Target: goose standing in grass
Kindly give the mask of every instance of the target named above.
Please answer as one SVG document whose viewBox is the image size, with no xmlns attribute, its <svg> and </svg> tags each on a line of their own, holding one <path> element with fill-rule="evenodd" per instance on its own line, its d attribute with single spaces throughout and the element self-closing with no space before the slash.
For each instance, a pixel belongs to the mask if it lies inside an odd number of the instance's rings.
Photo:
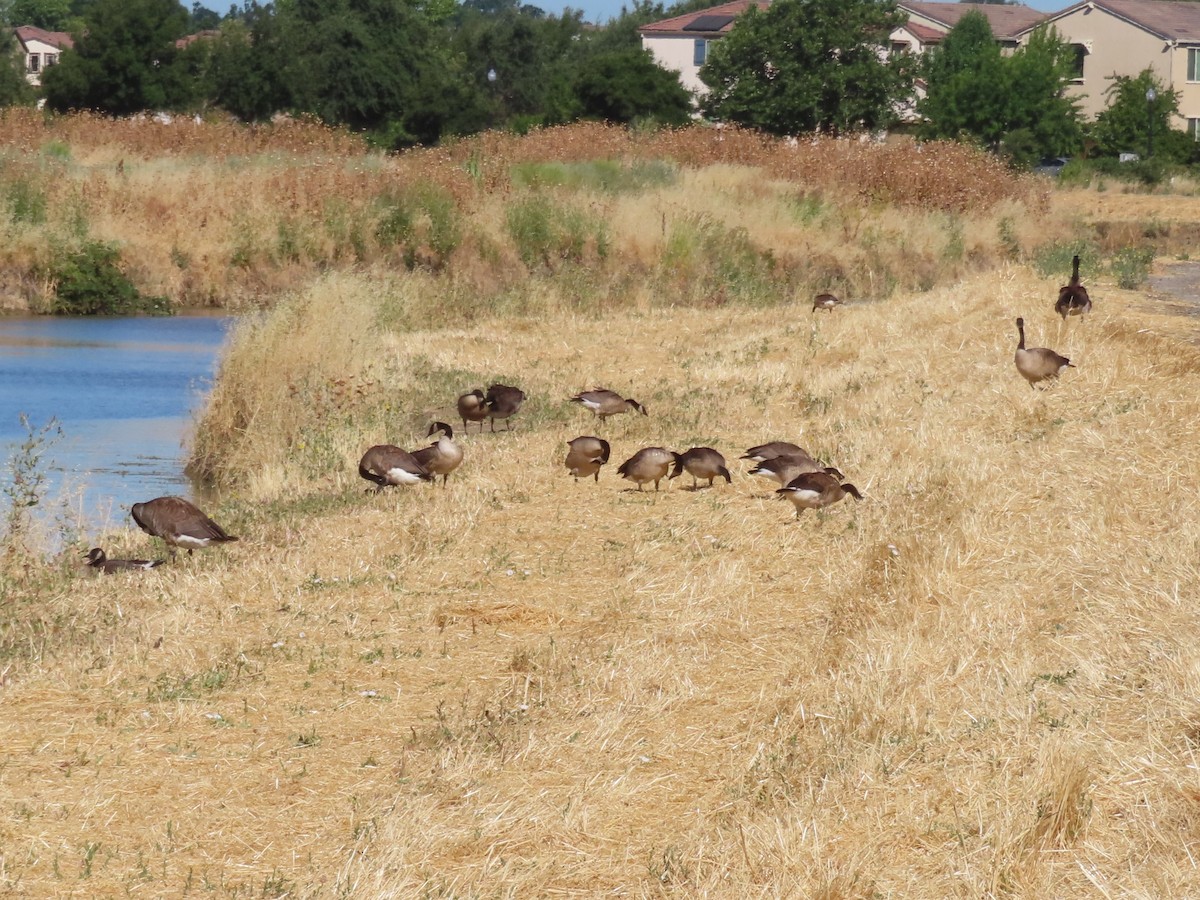
<svg viewBox="0 0 1200 900">
<path fill-rule="evenodd" d="M 832 312 L 832 310 L 842 302 L 838 297 L 831 293 L 819 293 L 814 298 L 812 310 L 814 312 L 821 309 Z"/>
<path fill-rule="evenodd" d="M 841 482 L 834 475 L 824 472 L 811 472 L 799 476 L 776 491 L 777 497 L 793 502 L 797 520 L 805 509 L 819 509 L 837 503 L 846 496 L 853 496 L 857 502 L 863 499 L 858 489 L 852 484 Z"/>
<path fill-rule="evenodd" d="M 456 470 L 463 461 L 464 453 L 461 447 L 453 441 L 453 432 L 451 426 L 442 422 L 433 422 L 426 435 L 431 436 L 441 432 L 437 440 L 429 446 L 417 450 L 412 453 L 413 458 L 436 480 L 436 475 L 442 475 L 444 487 L 449 474 Z"/>
<path fill-rule="evenodd" d="M 482 390 L 475 389 L 459 396 L 457 400 L 457 411 L 463 423 L 463 428 L 465 432 L 469 422 L 477 422 L 482 430 L 482 422 L 487 416 L 486 398 Z"/>
<path fill-rule="evenodd" d="M 412 454 L 394 445 L 376 445 L 368 449 L 361 459 L 358 470 L 361 477 L 375 484 L 374 491 L 378 493 L 388 486 L 399 486 L 415 484 L 420 481 L 433 481 L 433 477 L 417 460 Z"/>
<path fill-rule="evenodd" d="M 729 484 L 732 480 L 723 455 L 714 449 L 707 447 L 694 447 L 675 457 L 674 468 L 669 477 L 673 480 L 686 470 L 693 478 L 693 490 L 697 489 L 699 479 L 707 479 L 711 488 L 716 477 L 724 477 Z"/>
<path fill-rule="evenodd" d="M 592 436 L 579 436 L 567 442 L 569 450 L 565 460 L 565 465 L 577 481 L 581 477 L 593 476 L 597 482 L 600 469 L 610 460 L 610 446 L 608 442 L 600 438 Z"/>
<path fill-rule="evenodd" d="M 656 491 L 659 491 L 659 482 L 667 475 L 670 468 L 680 455 L 661 447 L 647 447 L 639 450 L 618 468 L 618 474 L 638 484 L 638 490 L 642 492 L 644 483 L 654 482 Z"/>
<path fill-rule="evenodd" d="M 632 411 L 638 411 L 644 415 L 648 415 L 646 408 L 634 398 L 623 398 L 615 392 L 604 388 L 597 388 L 589 391 L 580 392 L 571 398 L 569 402 L 578 403 L 590 410 L 603 422 L 609 416 L 616 415 Z"/>
<path fill-rule="evenodd" d="M 1075 255 L 1072 262 L 1072 275 L 1068 284 L 1060 288 L 1059 295 L 1055 305 L 1055 310 L 1065 322 L 1069 316 L 1081 316 L 1089 312 L 1092 308 L 1092 302 L 1085 287 L 1080 283 L 1079 275 L 1080 257 Z"/>
<path fill-rule="evenodd" d="M 90 550 L 85 556 L 89 566 L 96 569 L 103 574 L 111 575 L 121 571 L 128 571 L 149 570 L 161 565 L 164 560 L 120 559 L 109 559 L 102 548 L 97 547 Z"/>
<path fill-rule="evenodd" d="M 821 473 L 833 476 L 839 482 L 845 477 L 837 468 L 825 466 L 806 454 L 782 454 L 759 463 L 749 474 L 770 478 L 782 486 L 786 486 L 800 475 L 812 473 Z"/>
<path fill-rule="evenodd" d="M 1033 388 L 1039 383 L 1055 379 L 1069 367 L 1074 367 L 1067 358 L 1047 348 L 1025 348 L 1024 319 L 1019 317 L 1015 320 L 1019 334 L 1019 342 L 1013 358 L 1017 369 Z"/>
<path fill-rule="evenodd" d="M 163 539 L 174 555 L 176 546 L 186 548 L 190 556 L 194 549 L 207 547 L 212 544 L 239 541 L 238 537 L 232 536 L 188 500 L 175 496 L 166 496 L 133 505 L 131 515 L 138 526 L 148 534 Z"/>
<path fill-rule="evenodd" d="M 782 441 L 773 441 L 749 448 L 740 458 L 757 462 L 761 462 L 772 459 L 785 454 L 793 454 L 809 456 L 806 450 L 793 443 Z"/>
<path fill-rule="evenodd" d="M 496 383 L 488 387 L 485 397 L 486 408 L 484 413 L 491 419 L 491 431 L 495 430 L 494 426 L 496 418 L 506 420 L 506 429 L 511 427 L 507 420 L 518 412 L 525 398 L 524 392 L 516 387 Z"/>
</svg>

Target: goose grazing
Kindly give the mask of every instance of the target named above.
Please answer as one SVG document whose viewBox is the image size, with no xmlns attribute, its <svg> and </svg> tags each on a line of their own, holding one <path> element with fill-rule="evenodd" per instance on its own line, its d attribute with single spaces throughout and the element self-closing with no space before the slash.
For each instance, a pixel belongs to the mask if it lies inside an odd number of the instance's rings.
<svg viewBox="0 0 1200 900">
<path fill-rule="evenodd" d="M 655 485 L 655 490 L 659 491 L 659 482 L 666 477 L 671 466 L 679 458 L 678 454 L 661 447 L 648 447 L 638 451 L 618 468 L 618 474 L 638 484 L 638 490 L 642 492 L 644 484 L 653 481 Z"/>
<path fill-rule="evenodd" d="M 795 507 L 797 520 L 805 509 L 819 509 L 838 502 L 848 495 L 860 502 L 863 498 L 858 489 L 852 484 L 840 482 L 834 475 L 824 472 L 811 472 L 799 476 L 775 492 L 779 498 L 789 500 Z"/>
<path fill-rule="evenodd" d="M 1068 358 L 1046 348 L 1037 348 L 1025 349 L 1024 318 L 1017 318 L 1016 323 L 1019 334 L 1019 342 L 1015 353 L 1014 360 L 1017 370 L 1029 383 L 1032 389 L 1036 384 L 1056 378 L 1069 367 L 1073 367 Z"/>
<path fill-rule="evenodd" d="M 109 559 L 102 548 L 93 548 L 84 556 L 88 561 L 88 565 L 102 573 L 110 575 L 122 571 L 148 570 L 160 566 L 164 560 L 118 559 Z"/>
<path fill-rule="evenodd" d="M 740 458 L 757 462 L 761 462 L 772 459 L 785 454 L 809 455 L 806 450 L 793 443 L 782 441 L 774 441 L 749 448 Z"/>
<path fill-rule="evenodd" d="M 209 544 L 239 541 L 238 537 L 232 536 L 188 500 L 175 496 L 165 496 L 131 506 L 131 515 L 140 529 L 153 536 L 162 538 L 174 554 L 176 547 L 185 547 L 190 556 L 195 548 L 206 548 Z"/>
<path fill-rule="evenodd" d="M 819 293 L 814 298 L 812 310 L 814 313 L 819 309 L 831 311 L 842 302 L 838 297 L 830 293 Z"/>
<path fill-rule="evenodd" d="M 1066 321 L 1069 316 L 1082 316 L 1091 310 L 1092 304 L 1085 287 L 1080 284 L 1079 276 L 1080 258 L 1077 254 L 1072 260 L 1072 275 L 1068 284 L 1060 288 L 1059 295 L 1055 305 L 1055 311 Z"/>
<path fill-rule="evenodd" d="M 607 441 L 593 436 L 579 436 L 567 442 L 569 450 L 565 460 L 565 465 L 577 481 L 581 477 L 593 476 L 597 483 L 600 468 L 610 460 L 610 446 Z"/>
<path fill-rule="evenodd" d="M 460 395 L 457 400 L 457 411 L 463 423 L 463 430 L 467 430 L 468 422 L 478 422 L 481 430 L 482 422 L 487 416 L 486 399 L 482 390 L 475 389 L 467 393 Z"/>
<path fill-rule="evenodd" d="M 711 487 L 716 477 L 724 477 L 729 484 L 732 480 L 723 455 L 714 449 L 707 447 L 694 447 L 675 457 L 674 468 L 669 477 L 673 479 L 686 470 L 693 478 L 693 489 L 697 489 L 699 479 L 708 479 L 708 486 Z"/>
<path fill-rule="evenodd" d="M 835 467 L 827 467 L 805 454 L 782 454 L 773 458 L 760 462 L 749 474 L 771 478 L 781 486 L 785 486 L 801 475 L 813 473 L 827 474 L 840 481 L 844 478 L 843 474 Z"/>
<path fill-rule="evenodd" d="M 484 413 L 491 419 L 491 430 L 495 431 L 494 424 L 496 419 L 506 419 L 506 429 L 511 427 L 507 420 L 519 410 L 525 398 L 524 392 L 518 388 L 497 383 L 488 387 L 485 397 L 486 408 Z"/>
<path fill-rule="evenodd" d="M 375 493 L 381 492 L 386 486 L 398 486 L 414 484 L 420 481 L 432 481 L 433 477 L 417 460 L 411 453 L 393 445 L 376 445 L 368 449 L 361 459 L 358 470 L 361 477 L 375 484 Z"/>
<path fill-rule="evenodd" d="M 621 414 L 632 410 L 640 412 L 644 415 L 648 415 L 646 408 L 636 400 L 631 398 L 623 398 L 615 392 L 604 388 L 597 388 L 592 390 L 579 393 L 571 398 L 569 402 L 578 403 L 590 410 L 603 422 L 609 416 Z"/>
<path fill-rule="evenodd" d="M 452 440 L 453 432 L 450 425 L 440 422 L 433 422 L 427 433 L 427 437 L 441 432 L 439 438 L 429 446 L 417 450 L 412 453 L 413 458 L 436 480 L 436 475 L 442 475 L 444 487 L 449 474 L 458 468 L 464 457 L 463 449 Z"/>
</svg>

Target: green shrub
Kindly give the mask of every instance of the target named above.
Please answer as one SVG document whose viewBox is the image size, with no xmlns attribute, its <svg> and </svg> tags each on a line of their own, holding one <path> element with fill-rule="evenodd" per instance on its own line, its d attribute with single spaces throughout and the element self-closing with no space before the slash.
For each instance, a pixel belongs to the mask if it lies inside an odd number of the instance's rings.
<svg viewBox="0 0 1200 900">
<path fill-rule="evenodd" d="M 675 166 L 663 160 L 636 161 L 627 165 L 615 160 L 596 160 L 576 163 L 543 162 L 518 164 L 511 169 L 512 183 L 519 187 L 565 187 L 575 189 L 588 189 L 612 194 L 633 193 L 656 187 L 670 186 L 677 180 L 678 172 Z"/>
<path fill-rule="evenodd" d="M 1112 273 L 1116 278 L 1118 286 L 1123 289 L 1135 289 L 1144 284 L 1147 279 L 1154 257 L 1154 252 L 1151 248 L 1124 247 L 1113 258 L 1110 268 Z"/>
<path fill-rule="evenodd" d="M 440 271 L 463 240 L 461 216 L 453 197 L 437 187 L 424 185 L 384 196 L 377 201 L 380 211 L 375 233 L 380 246 L 398 248 L 408 268 L 424 265 Z"/>
<path fill-rule="evenodd" d="M 506 217 L 506 227 L 521 260 L 530 269 L 542 266 L 553 269 L 558 261 L 583 262 L 590 248 L 596 257 L 602 259 L 608 255 L 609 243 L 606 224 L 575 208 L 556 205 L 543 195 L 534 195 L 511 205 Z"/>
<path fill-rule="evenodd" d="M 1058 242 L 1044 245 L 1037 249 L 1033 257 L 1033 265 L 1041 277 L 1061 276 L 1064 285 L 1069 278 L 1071 272 L 1073 256 L 1078 255 L 1081 259 L 1081 268 L 1085 271 L 1093 271 L 1099 268 L 1100 262 L 1099 256 L 1095 249 L 1083 239 L 1077 239 L 1072 241 Z"/>
<path fill-rule="evenodd" d="M 45 193 L 41 187 L 24 178 L 10 181 L 4 191 L 4 206 L 10 219 L 15 223 L 31 225 L 39 225 L 45 223 L 47 202 Z"/>
<path fill-rule="evenodd" d="M 50 311 L 56 314 L 73 315 L 118 315 L 149 314 L 169 315 L 171 310 L 165 298 L 143 296 L 119 267 L 120 253 L 114 245 L 92 240 L 75 249 L 60 249 L 55 255 L 46 274 L 56 285 L 55 297 Z"/>
</svg>

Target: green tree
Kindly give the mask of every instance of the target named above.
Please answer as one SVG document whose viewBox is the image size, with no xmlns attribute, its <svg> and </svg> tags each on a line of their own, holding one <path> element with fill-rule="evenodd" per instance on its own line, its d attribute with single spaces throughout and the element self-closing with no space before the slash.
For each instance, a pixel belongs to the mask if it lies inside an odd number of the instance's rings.
<svg viewBox="0 0 1200 900">
<path fill-rule="evenodd" d="M 71 0 L 13 0 L 6 16 L 15 25 L 31 25 L 53 31 L 63 30 L 71 19 Z"/>
<path fill-rule="evenodd" d="M 1115 156 L 1122 152 L 1148 153 L 1151 128 L 1154 136 L 1154 155 L 1161 158 L 1183 159 L 1190 155 L 1187 136 L 1170 128 L 1171 119 L 1178 114 L 1179 95 L 1162 84 L 1150 69 L 1145 69 L 1135 77 L 1115 75 L 1110 78 L 1111 84 L 1105 91 L 1109 104 L 1097 117 L 1090 134 L 1102 155 Z M 1147 91 L 1152 88 L 1156 93 L 1153 102 L 1146 100 Z"/>
<path fill-rule="evenodd" d="M 292 108 L 292 96 L 285 83 L 283 74 L 288 55 L 279 20 L 272 7 L 249 4 L 242 12 L 241 16 L 228 18 L 221 26 L 219 35 L 209 43 L 208 66 L 203 77 L 203 95 L 223 109 L 246 121 L 263 121 L 275 113 Z"/>
<path fill-rule="evenodd" d="M 739 18 L 729 34 L 714 45 L 699 76 L 709 90 L 700 103 L 705 114 L 714 119 L 759 128 L 778 135 L 820 130 L 836 132 L 882 127 L 894 120 L 896 105 L 911 93 L 910 63 L 906 57 L 882 58 L 878 48 L 887 45 L 890 31 L 906 20 L 891 0 L 778 0 L 764 11 L 752 7 Z"/>
<path fill-rule="evenodd" d="M 654 119 L 665 124 L 682 124 L 688 121 L 692 107 L 690 94 L 680 83 L 677 75 L 658 66 L 643 49 L 630 49 L 597 54 L 583 63 L 576 78 L 575 94 L 578 99 L 582 116 L 620 123 L 628 123 L 640 118 Z"/>
<path fill-rule="evenodd" d="M 434 141 L 440 136 L 445 119 L 459 101 L 460 88 L 450 76 L 443 35 L 420 6 L 407 0 L 293 0 L 279 10 L 282 46 L 286 54 L 281 75 L 290 94 L 292 109 L 317 115 L 326 122 L 372 133 L 386 147 Z"/>
<path fill-rule="evenodd" d="M 922 137 L 972 140 L 994 151 L 1004 146 L 1022 163 L 1033 157 L 1071 152 L 1079 143 L 1081 133 L 1077 103 L 1066 96 L 1066 89 L 1073 75 L 1073 52 L 1051 29 L 1037 29 L 1026 45 L 1004 58 L 985 17 L 979 12 L 967 13 L 923 62 L 922 69 L 927 93 L 916 108 L 922 119 L 917 131 Z"/>
<path fill-rule="evenodd" d="M 25 79 L 25 67 L 24 56 L 14 34 L 6 29 L 0 29 L 0 107 L 31 103 L 33 98 L 33 91 Z"/>
<path fill-rule="evenodd" d="M 98 0 L 89 8 L 87 29 L 74 35 L 75 49 L 63 52 L 58 65 L 48 68 L 43 75 L 43 86 L 48 106 L 55 110 L 92 109 L 117 116 L 145 110 L 181 109 L 193 99 L 194 87 L 187 61 L 174 42 L 185 33 L 189 13 L 175 0 Z"/>
</svg>

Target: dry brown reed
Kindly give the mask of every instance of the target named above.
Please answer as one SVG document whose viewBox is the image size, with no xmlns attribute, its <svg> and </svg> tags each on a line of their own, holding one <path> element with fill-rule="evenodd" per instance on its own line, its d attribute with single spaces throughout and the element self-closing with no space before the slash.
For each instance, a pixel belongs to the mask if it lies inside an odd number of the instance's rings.
<svg viewBox="0 0 1200 900">
<path fill-rule="evenodd" d="M 952 284 L 813 316 L 804 298 L 774 307 L 646 308 L 585 315 L 548 303 L 536 320 L 489 311 L 444 327 L 396 326 L 400 309 L 420 303 L 433 276 L 405 276 L 381 285 L 362 276 L 331 276 L 244 334 L 222 381 L 248 377 L 254 348 L 281 357 L 261 414 L 242 423 L 265 432 L 237 452 L 263 460 L 220 511 L 244 541 L 138 578 L 60 578 L 40 599 L 43 615 L 75 626 L 4 660 L 1 880 L 16 895 L 411 896 L 482 896 L 1179 897 L 1196 894 L 1197 736 L 1200 358 L 1187 320 L 1165 315 L 1145 297 L 1088 277 L 1096 312 L 1064 327 L 1051 310 L 1058 283 L 1008 266 Z M 799 520 L 738 462 L 732 486 L 638 494 L 615 477 L 614 465 L 639 446 L 712 444 L 728 456 L 768 438 L 794 439 L 844 471 L 865 496 Z M 449 417 L 456 393 L 494 379 L 520 384 L 531 397 L 509 433 L 461 435 L 467 460 L 447 485 L 365 496 L 353 465 L 369 442 L 421 443 L 425 416 Z M 1034 342 L 1069 354 L 1079 366 L 1047 391 L 1031 391 L 1012 366 L 1016 315 L 1024 315 Z M 589 432 L 612 440 L 614 460 L 597 483 L 574 483 L 561 465 L 567 439 Z M 566 398 L 598 382 L 638 397 L 651 413 L 598 424 Z M 290 406 L 284 385 L 307 380 L 330 391 L 325 400 Z M 331 376 L 377 381 L 369 404 Z M 144 550 L 144 537 L 127 531 L 115 543 Z"/>
<path fill-rule="evenodd" d="M 735 129 L 690 128 L 643 134 L 612 126 L 580 125 L 539 131 L 527 137 L 491 134 L 390 157 L 373 153 L 352 136 L 305 121 L 250 128 L 229 122 L 113 120 L 91 115 L 46 118 L 14 109 L 0 119 L 0 300 L 6 308 L 46 308 L 53 288 L 52 263 L 56 249 L 93 239 L 117 244 L 128 276 L 146 294 L 166 297 L 177 306 L 263 307 L 328 270 L 431 270 L 471 295 L 494 301 L 531 277 L 570 265 L 579 284 L 606 306 L 625 292 L 629 279 L 662 278 L 658 293 L 666 293 L 683 262 L 668 252 L 671 241 L 737 245 L 760 266 L 787 265 L 773 280 L 810 290 L 930 286 L 963 254 L 957 231 L 984 220 L 993 230 L 964 257 L 968 267 L 989 264 L 1009 252 L 994 231 L 997 208 L 1011 208 L 1016 222 L 1033 222 L 1046 211 L 1046 188 L 1014 176 L 993 159 L 957 144 L 885 145 L 828 139 L 790 143 Z M 586 165 L 600 160 L 627 171 L 656 162 L 678 173 L 630 192 L 592 186 L 552 189 L 517 185 L 514 168 L 542 164 Z M 892 240 L 893 230 L 872 227 L 884 208 L 922 230 L 943 229 L 940 246 Z M 678 191 L 679 181 L 715 171 L 735 172 L 739 192 L 714 221 L 709 210 L 724 195 L 720 184 L 700 183 Z M 623 221 L 609 217 L 617 203 L 640 206 L 634 218 L 663 232 L 656 243 L 629 240 Z M 535 201 L 545 208 L 521 230 L 512 213 Z M 541 227 L 551 229 L 550 239 L 532 248 Z M 764 233 L 759 221 L 788 223 Z M 697 297 L 667 296 L 667 302 L 697 302 Z M 822 252 L 827 242 L 853 253 Z"/>
</svg>

